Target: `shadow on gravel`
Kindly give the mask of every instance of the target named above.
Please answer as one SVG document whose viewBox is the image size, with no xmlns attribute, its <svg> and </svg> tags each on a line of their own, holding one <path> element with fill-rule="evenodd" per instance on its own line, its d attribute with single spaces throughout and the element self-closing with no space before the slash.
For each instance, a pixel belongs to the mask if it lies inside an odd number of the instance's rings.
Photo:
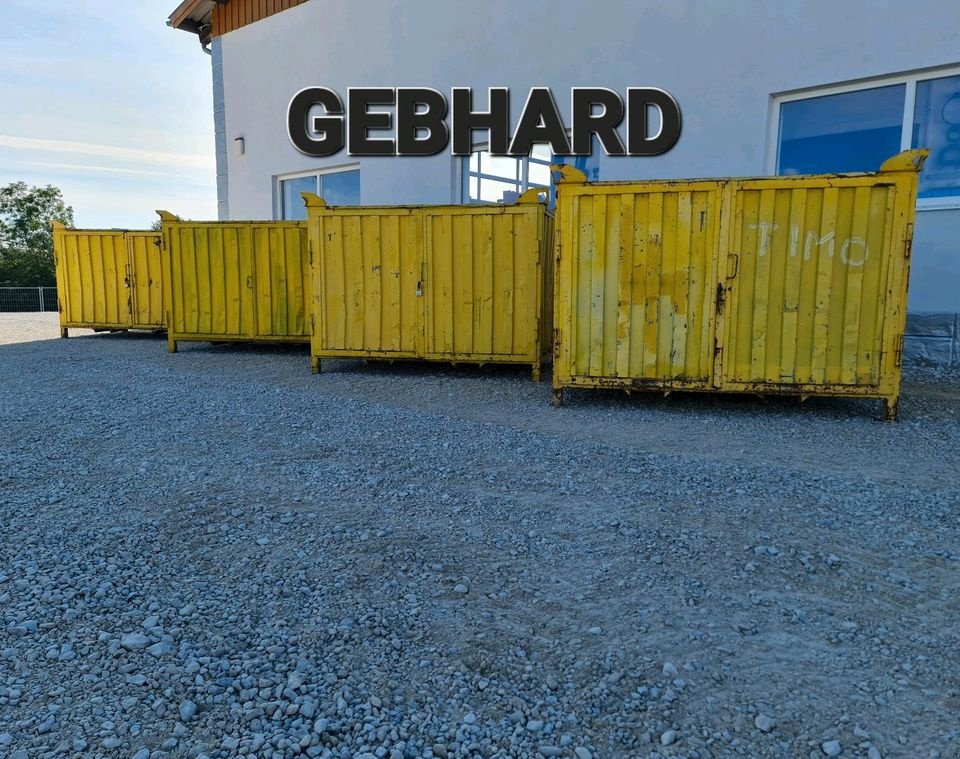
<svg viewBox="0 0 960 759">
<path fill-rule="evenodd" d="M 654 409 L 659 413 L 682 416 L 694 414 L 754 417 L 764 415 L 770 418 L 789 419 L 819 418 L 825 420 L 871 419 L 880 422 L 882 418 L 882 401 L 850 398 L 810 397 L 803 402 L 796 396 L 759 396 L 751 394 L 672 392 L 665 397 L 663 391 L 633 391 L 629 394 L 621 390 L 577 390 L 568 388 L 565 392 L 565 407 L 555 410 L 560 414 L 568 410 L 591 410 Z M 435 363 L 412 360 L 372 361 L 336 359 L 323 361 L 323 375 L 346 375 L 366 379 L 381 377 L 385 380 L 396 378 L 439 380 L 498 380 L 531 383 L 527 366 L 493 364 L 483 365 Z M 537 387 L 550 388 L 551 376 L 548 368 Z"/>
<path fill-rule="evenodd" d="M 309 346 L 301 343 L 240 342 L 236 341 L 210 342 L 178 341 L 178 353 L 213 354 L 219 355 L 232 354 L 248 356 L 265 355 L 298 355 L 309 356 Z"/>
<path fill-rule="evenodd" d="M 5 336 L 0 330 L 0 349 L 30 346 L 35 346 L 41 343 L 51 346 L 84 343 L 95 341 L 114 344 L 129 343 L 154 342 L 158 345 L 165 345 L 166 335 L 162 332 L 140 331 L 94 332 L 84 329 L 78 334 L 72 332 L 68 339 L 63 339 L 58 336 L 50 335 L 39 335 L 31 339 L 19 339 L 12 341 L 3 340 Z"/>
<path fill-rule="evenodd" d="M 501 364 L 477 364 L 436 362 L 411 359 L 385 360 L 373 360 L 332 359 L 322 361 L 323 374 L 358 375 L 369 377 L 380 375 L 384 377 L 402 377 L 436 379 L 500 379 L 530 382 L 530 367 L 525 365 Z M 548 370 L 544 375 L 542 382 L 549 384 L 550 376 Z"/>
<path fill-rule="evenodd" d="M 68 338 L 69 341 L 80 341 L 99 340 L 113 342 L 137 342 L 152 341 L 160 344 L 166 340 L 166 332 L 160 331 L 128 330 L 130 331 L 95 331 L 91 334 L 73 335 Z"/>
<path fill-rule="evenodd" d="M 565 408 L 617 409 L 629 407 L 655 409 L 660 413 L 675 414 L 686 416 L 690 414 L 718 414 L 743 415 L 753 417 L 762 414 L 769 418 L 803 418 L 808 416 L 823 419 L 841 420 L 871 418 L 882 422 L 882 401 L 848 398 L 811 397 L 802 402 L 796 396 L 760 396 L 749 394 L 673 392 L 666 396 L 660 391 L 634 391 L 629 394 L 613 390 L 572 390 L 568 388 L 565 392 Z"/>
</svg>

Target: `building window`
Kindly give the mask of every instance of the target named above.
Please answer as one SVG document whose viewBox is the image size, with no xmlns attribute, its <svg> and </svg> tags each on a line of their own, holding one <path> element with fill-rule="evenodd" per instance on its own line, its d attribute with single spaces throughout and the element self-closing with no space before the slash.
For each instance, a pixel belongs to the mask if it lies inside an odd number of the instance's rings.
<svg viewBox="0 0 960 759">
<path fill-rule="evenodd" d="M 929 73 L 889 78 L 866 85 L 832 87 L 812 92 L 775 98 L 775 173 L 783 175 L 817 173 L 876 171 L 885 160 L 898 152 L 914 147 L 929 147 L 931 154 L 920 177 L 919 202 L 920 207 L 960 207 L 960 70 L 955 67 L 938 75 Z"/>
<path fill-rule="evenodd" d="M 841 94 L 828 95 L 784 103 L 781 107 L 780 150 L 778 172 L 785 175 L 877 170 L 884 160 L 900 151 L 905 85 L 901 84 Z"/>
<path fill-rule="evenodd" d="M 361 201 L 360 186 L 360 170 L 355 168 L 313 172 L 278 178 L 278 203 L 279 217 L 284 220 L 306 220 L 306 209 L 300 193 L 309 192 L 317 194 L 332 206 L 359 205 Z"/>
<path fill-rule="evenodd" d="M 461 194 L 462 203 L 512 202 L 521 193 L 532 187 L 540 187 L 548 190 L 551 185 L 551 152 L 547 145 L 534 145 L 530 157 L 494 156 L 484 147 L 477 147 L 469 158 L 463 158 L 464 167 Z"/>
<path fill-rule="evenodd" d="M 930 147 L 931 154 L 920 177 L 919 198 L 942 198 L 952 196 L 956 201 L 960 195 L 960 74 L 957 75 L 917 81 L 912 122 L 912 145 Z"/>
<path fill-rule="evenodd" d="M 302 192 L 318 193 L 317 175 L 296 177 L 280 181 L 282 203 L 281 210 L 281 218 L 285 220 L 306 220 L 306 207 L 301 196 Z"/>
<path fill-rule="evenodd" d="M 555 208 L 556 190 L 550 168 L 552 164 L 571 164 L 585 173 L 590 182 L 599 181 L 600 175 L 599 159 L 602 149 L 598 139 L 594 135 L 591 156 L 552 156 L 549 145 L 535 144 L 529 157 L 515 157 L 493 156 L 483 147 L 476 148 L 470 157 L 463 159 L 461 202 L 468 204 L 492 202 L 511 202 L 522 192 L 533 187 L 539 187 L 548 191 L 548 207 Z"/>
</svg>

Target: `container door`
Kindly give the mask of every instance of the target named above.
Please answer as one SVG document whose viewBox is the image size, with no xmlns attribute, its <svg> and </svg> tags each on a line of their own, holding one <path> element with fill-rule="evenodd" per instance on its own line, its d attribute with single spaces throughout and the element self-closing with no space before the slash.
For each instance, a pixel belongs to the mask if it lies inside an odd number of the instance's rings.
<svg viewBox="0 0 960 759">
<path fill-rule="evenodd" d="M 422 273 L 422 229 L 419 212 L 409 208 L 363 208 L 320 211 L 314 223 L 315 247 L 314 276 L 315 298 L 314 351 L 355 356 L 388 354 L 400 357 L 414 357 L 422 354 L 423 294 Z"/>
<path fill-rule="evenodd" d="M 128 257 L 123 232 L 57 230 L 60 241 L 57 252 L 58 275 L 63 292 L 59 297 L 61 307 L 64 311 L 66 324 L 80 326 L 125 328 L 130 326 L 130 295 L 127 274 Z"/>
<path fill-rule="evenodd" d="M 715 182 L 658 183 L 615 186 L 565 185 L 561 196 L 560 256 L 556 298 L 557 324 L 560 330 L 559 377 L 564 380 L 583 378 L 586 384 L 600 384 L 610 378 L 617 387 L 627 382 L 650 387 L 709 387 L 713 382 L 714 335 L 717 287 L 716 258 L 720 232 L 721 183 Z"/>
<path fill-rule="evenodd" d="M 171 271 L 171 309 L 173 334 L 204 338 L 253 338 L 256 333 L 256 317 L 254 307 L 254 274 L 250 225 L 176 223 L 171 225 L 169 235 Z"/>
<path fill-rule="evenodd" d="M 514 359 L 537 360 L 537 318 L 541 294 L 538 287 L 539 242 L 542 232 L 538 225 L 541 215 L 536 206 L 502 209 L 468 208 L 426 210 L 424 217 L 425 261 L 425 321 L 426 357 L 436 359 Z"/>
<path fill-rule="evenodd" d="M 735 183 L 731 251 L 726 261 L 727 304 L 725 308 L 722 364 L 725 386 L 734 390 L 789 385 L 796 386 L 853 385 L 872 388 L 879 384 L 895 193 L 894 184 L 870 178 L 837 177 L 826 184 L 822 178 L 771 179 Z"/>
<path fill-rule="evenodd" d="M 256 286 L 256 310 L 257 332 L 259 336 L 286 339 L 309 338 L 307 315 L 309 284 L 309 267 L 307 259 L 306 226 L 293 223 L 274 223 L 256 224 L 252 227 Z"/>
<path fill-rule="evenodd" d="M 151 233 L 126 232 L 125 239 L 127 254 L 127 273 L 126 277 L 130 295 L 131 326 L 143 328 L 159 328 L 163 326 L 164 320 L 163 308 L 160 245 L 160 235 Z"/>
</svg>

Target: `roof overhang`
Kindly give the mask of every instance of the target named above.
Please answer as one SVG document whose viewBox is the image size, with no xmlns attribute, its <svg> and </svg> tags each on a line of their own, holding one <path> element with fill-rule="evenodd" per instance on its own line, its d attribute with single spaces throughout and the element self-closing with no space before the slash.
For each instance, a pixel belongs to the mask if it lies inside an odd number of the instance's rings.
<svg viewBox="0 0 960 759">
<path fill-rule="evenodd" d="M 167 22 L 167 26 L 199 35 L 202 44 L 206 44 L 210 41 L 211 33 L 211 20 L 214 7 L 218 4 L 225 4 L 228 0 L 184 0 L 169 16 Z"/>
</svg>

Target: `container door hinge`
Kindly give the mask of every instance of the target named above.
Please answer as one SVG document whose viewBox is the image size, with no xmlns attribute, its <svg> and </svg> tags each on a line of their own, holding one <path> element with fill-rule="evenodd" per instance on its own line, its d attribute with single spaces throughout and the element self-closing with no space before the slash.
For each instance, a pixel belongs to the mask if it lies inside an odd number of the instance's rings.
<svg viewBox="0 0 960 759">
<path fill-rule="evenodd" d="M 904 250 L 905 258 L 910 258 L 912 254 L 912 249 L 914 229 L 914 224 L 912 223 L 907 224 Z"/>
<path fill-rule="evenodd" d="M 897 342 L 897 346 L 895 350 L 895 366 L 899 369 L 902 365 L 903 358 L 904 340 L 904 335 L 899 335 Z"/>
<path fill-rule="evenodd" d="M 716 311 L 718 316 L 722 315 L 724 310 L 726 295 L 726 289 L 722 283 L 719 283 L 717 287 L 717 294 L 716 298 L 717 304 Z"/>
<path fill-rule="evenodd" d="M 313 264 L 313 248 L 312 241 L 308 241 L 308 261 L 310 266 L 314 265 Z"/>
</svg>

